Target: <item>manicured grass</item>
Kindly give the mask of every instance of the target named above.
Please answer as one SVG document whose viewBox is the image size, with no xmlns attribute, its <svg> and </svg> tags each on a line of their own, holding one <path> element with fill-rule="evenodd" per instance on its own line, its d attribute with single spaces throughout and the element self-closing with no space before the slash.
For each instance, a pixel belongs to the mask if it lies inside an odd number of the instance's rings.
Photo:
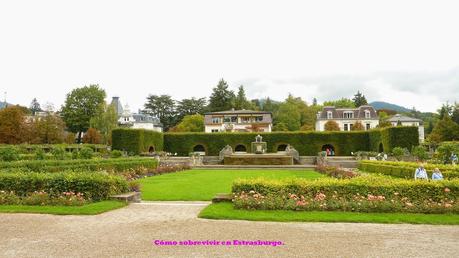
<svg viewBox="0 0 459 258">
<path fill-rule="evenodd" d="M 80 206 L 41 206 L 19 205 L 0 205 L 0 213 L 39 213 L 44 214 L 67 215 L 94 215 L 98 214 L 119 208 L 126 206 L 126 203 L 118 201 L 102 201 Z"/>
<path fill-rule="evenodd" d="M 240 178 L 253 178 L 257 177 L 272 178 L 303 178 L 314 179 L 323 177 L 323 175 L 310 170 L 271 170 L 268 169 L 264 170 L 192 170 L 150 177 L 139 180 L 141 184 L 142 200 L 149 200 L 172 201 L 176 200 L 191 201 L 201 201 L 210 200 L 218 193 L 230 193 L 233 180 Z"/>
<path fill-rule="evenodd" d="M 398 224 L 402 223 L 415 224 L 455 225 L 459 225 L 459 214 L 423 214 L 401 213 L 371 213 L 337 212 L 333 212 L 315 211 L 311 212 L 301 211 L 288 211 L 278 210 L 274 211 L 254 210 L 240 210 L 234 209 L 232 203 L 216 203 L 208 206 L 200 212 L 199 217 L 209 219 L 239 220 L 260 221 L 291 222 L 341 222 L 364 223 L 381 223 Z"/>
</svg>

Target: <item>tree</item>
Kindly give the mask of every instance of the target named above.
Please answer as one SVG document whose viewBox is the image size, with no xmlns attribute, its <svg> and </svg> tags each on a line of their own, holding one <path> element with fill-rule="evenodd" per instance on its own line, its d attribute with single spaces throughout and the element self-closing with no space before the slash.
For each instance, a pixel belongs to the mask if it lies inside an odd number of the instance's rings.
<svg viewBox="0 0 459 258">
<path fill-rule="evenodd" d="M 211 112 L 229 110 L 235 107 L 235 95 L 233 91 L 229 90 L 228 89 L 228 84 L 222 79 L 221 79 L 218 84 L 214 89 L 213 87 L 213 92 L 210 97 L 209 100 L 209 105 L 208 107 Z"/>
<path fill-rule="evenodd" d="M 453 121 L 457 124 L 459 124 L 459 103 L 455 103 L 455 105 L 454 105 L 451 117 Z"/>
<path fill-rule="evenodd" d="M 438 112 L 439 114 L 439 119 L 441 120 L 446 116 L 451 116 L 453 111 L 453 106 L 448 103 L 445 104 L 444 103 Z"/>
<path fill-rule="evenodd" d="M 190 115 L 200 114 L 204 114 L 206 110 L 206 98 L 199 98 L 197 99 L 193 97 L 194 98 L 188 99 L 184 99 L 178 102 L 177 104 L 176 113 L 177 111 L 178 120 L 181 121 L 185 116 Z"/>
<path fill-rule="evenodd" d="M 163 125 L 165 131 L 172 127 L 176 124 L 176 101 L 172 99 L 170 95 L 149 95 L 145 104 L 146 112 L 152 115 L 157 117 Z"/>
<path fill-rule="evenodd" d="M 114 105 L 110 105 L 103 103 L 99 108 L 96 115 L 90 119 L 90 127 L 95 129 L 99 131 L 102 137 L 102 142 L 106 144 L 110 144 L 111 138 L 111 134 L 112 130 L 118 127 L 118 115 L 116 109 Z"/>
<path fill-rule="evenodd" d="M 436 142 L 446 141 L 450 141 L 459 140 L 459 125 L 452 121 L 450 117 L 445 115 L 443 119 L 438 122 L 437 123 L 429 137 L 431 141 Z"/>
<path fill-rule="evenodd" d="M 189 115 L 185 116 L 181 122 L 176 126 L 174 131 L 179 132 L 204 132 L 204 116 L 199 114 L 194 114 L 196 115 Z"/>
<path fill-rule="evenodd" d="M 83 139 L 83 143 L 92 144 L 100 144 L 101 142 L 102 137 L 100 133 L 94 128 L 89 128 L 85 134 L 84 133 Z"/>
<path fill-rule="evenodd" d="M 272 112 L 276 112 L 279 106 L 279 103 L 273 101 L 268 97 L 265 101 L 263 105 L 263 106 L 262 110 L 265 111 Z"/>
<path fill-rule="evenodd" d="M 25 121 L 24 111 L 21 107 L 17 106 L 8 106 L 0 111 L 0 143 L 13 144 L 17 144 L 22 142 L 22 137 L 21 133 L 25 125 L 24 121 Z"/>
<path fill-rule="evenodd" d="M 339 125 L 334 121 L 332 120 L 328 121 L 327 121 L 324 126 L 325 131 L 340 131 Z"/>
<path fill-rule="evenodd" d="M 313 101 L 312 105 L 314 106 L 317 106 L 318 105 L 317 100 L 314 96 Z"/>
<path fill-rule="evenodd" d="M 387 120 L 389 119 L 389 115 L 384 111 L 379 111 L 379 122 L 378 126 L 379 128 L 390 127 L 391 125 L 391 123 Z"/>
<path fill-rule="evenodd" d="M 244 88 L 242 85 L 238 88 L 238 92 L 237 95 L 235 99 L 235 109 L 238 110 L 246 109 L 246 110 L 251 108 L 251 102 L 248 101 L 246 97 Z"/>
<path fill-rule="evenodd" d="M 104 102 L 106 95 L 105 91 L 97 85 L 92 85 L 88 86 L 85 86 L 81 88 L 77 88 L 73 90 L 67 95 L 65 103 L 61 110 L 63 119 L 69 130 L 74 133 L 78 133 L 78 142 L 81 143 L 81 133 L 87 131 L 90 126 L 90 119 L 96 115 L 100 107 Z"/>
<path fill-rule="evenodd" d="M 282 123 L 285 124 L 289 131 L 296 131 L 300 129 L 301 125 L 301 114 L 297 107 L 294 103 L 288 102 L 283 102 L 279 107 L 278 111 L 277 111 L 275 116 L 276 124 Z"/>
<path fill-rule="evenodd" d="M 32 114 L 33 115 L 34 115 L 38 112 L 42 111 L 42 110 L 39 103 L 36 98 L 34 98 L 31 103 L 29 108 Z"/>
<path fill-rule="evenodd" d="M 287 131 L 289 130 L 287 125 L 285 123 L 281 122 L 278 123 L 273 126 L 273 131 Z"/>
<path fill-rule="evenodd" d="M 33 143 L 46 144 L 56 144 L 63 143 L 65 139 L 65 125 L 63 121 L 59 116 L 49 113 L 47 115 L 38 119 L 33 122 Z"/>
<path fill-rule="evenodd" d="M 365 130 L 365 129 L 362 123 L 360 122 L 362 121 L 358 121 L 353 125 L 352 130 L 355 131 L 361 131 Z"/>
<path fill-rule="evenodd" d="M 355 107 L 359 107 L 363 105 L 368 105 L 368 103 L 364 95 L 358 91 L 354 96 L 353 100 Z"/>
<path fill-rule="evenodd" d="M 314 127 L 310 125 L 306 124 L 304 126 L 303 124 L 300 128 L 300 131 L 314 131 Z"/>
<path fill-rule="evenodd" d="M 323 105 L 326 106 L 333 106 L 337 108 L 355 108 L 355 103 L 351 100 L 347 98 L 343 98 L 339 100 L 329 101 L 325 101 Z"/>
</svg>

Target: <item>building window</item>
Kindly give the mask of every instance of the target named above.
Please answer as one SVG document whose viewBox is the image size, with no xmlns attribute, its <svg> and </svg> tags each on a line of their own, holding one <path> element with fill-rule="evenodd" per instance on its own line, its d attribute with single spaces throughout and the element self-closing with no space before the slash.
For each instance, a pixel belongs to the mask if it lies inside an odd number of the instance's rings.
<svg viewBox="0 0 459 258">
<path fill-rule="evenodd" d="M 255 118 L 255 122 L 262 122 L 263 120 L 263 116 L 256 116 Z"/>
<path fill-rule="evenodd" d="M 250 121 L 250 117 L 241 117 L 241 123 L 249 123 Z"/>
<path fill-rule="evenodd" d="M 368 123 L 366 125 L 366 130 L 370 130 L 371 129 L 371 125 L 372 124 Z"/>
<path fill-rule="evenodd" d="M 221 123 L 220 122 L 220 118 L 217 117 L 213 117 L 215 118 L 212 118 L 212 123 L 217 124 Z"/>
<path fill-rule="evenodd" d="M 214 133 L 219 132 L 219 129 L 211 129 L 211 132 Z"/>
<path fill-rule="evenodd" d="M 366 110 L 365 111 L 365 118 L 371 118 L 371 114 L 370 111 Z"/>
<path fill-rule="evenodd" d="M 349 112 L 344 112 L 343 114 L 344 118 L 353 118 L 354 117 L 354 113 L 351 111 L 352 112 L 347 111 Z"/>
<path fill-rule="evenodd" d="M 348 124 L 344 124 L 344 131 L 348 131 L 349 129 L 349 128 Z"/>
<path fill-rule="evenodd" d="M 333 118 L 333 114 L 332 111 L 327 111 L 327 119 L 332 119 Z"/>
</svg>

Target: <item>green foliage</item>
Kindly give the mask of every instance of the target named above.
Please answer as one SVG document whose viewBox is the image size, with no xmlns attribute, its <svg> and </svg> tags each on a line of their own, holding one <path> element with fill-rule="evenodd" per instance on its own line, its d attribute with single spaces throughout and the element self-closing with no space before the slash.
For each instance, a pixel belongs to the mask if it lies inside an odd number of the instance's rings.
<svg viewBox="0 0 459 258">
<path fill-rule="evenodd" d="M 18 172 L 14 173 L 0 173 L 0 191 L 11 191 L 20 196 L 25 196 L 36 191 L 44 191 L 53 196 L 58 196 L 64 192 L 83 193 L 85 197 L 95 200 L 101 200 L 108 199 L 110 195 L 126 192 L 128 189 L 127 181 L 123 178 L 118 176 L 107 175 L 99 173 L 84 173 L 80 172 L 76 173 L 27 173 Z"/>
<path fill-rule="evenodd" d="M 345 98 L 341 98 L 343 99 L 332 101 L 326 101 L 322 104 L 325 106 L 333 106 L 337 108 L 355 108 L 355 104 L 351 99 Z"/>
<path fill-rule="evenodd" d="M 417 160 L 422 161 L 427 160 L 429 157 L 428 153 L 424 146 L 414 146 L 412 149 L 411 153 Z"/>
<path fill-rule="evenodd" d="M 300 179 L 283 180 L 251 179 L 238 179 L 233 184 L 232 191 L 235 197 L 233 202 L 236 208 L 244 209 L 303 210 L 335 210 L 365 212 L 398 212 L 429 213 L 459 213 L 459 206 L 457 202 L 459 195 L 459 180 L 446 180 L 434 182 L 397 179 L 380 176 L 362 176 L 349 179 L 333 179 L 325 178 L 313 181 Z"/>
<path fill-rule="evenodd" d="M 396 159 L 400 161 L 402 157 L 407 155 L 408 154 L 409 154 L 408 150 L 406 148 L 396 147 L 392 149 L 392 154 Z"/>
<path fill-rule="evenodd" d="M 238 92 L 235 98 L 235 109 L 238 110 L 244 110 L 242 109 L 248 110 L 253 108 L 251 102 L 247 100 L 247 96 L 246 98 L 244 87 L 242 85 L 238 88 Z"/>
<path fill-rule="evenodd" d="M 373 173 L 377 173 L 381 174 L 388 175 L 395 177 L 410 179 L 414 178 L 415 171 L 419 166 L 419 164 L 414 162 L 401 162 L 379 161 L 373 161 L 363 160 L 359 162 L 359 170 L 366 172 Z M 457 167 L 451 165 L 429 164 L 425 164 L 424 166 L 430 176 L 434 168 L 439 168 L 445 178 L 459 178 L 459 166 Z"/>
<path fill-rule="evenodd" d="M 163 134 L 158 132 L 142 129 L 133 129 L 119 128 L 112 131 L 112 149 L 115 150 L 125 151 L 128 153 L 140 154 L 141 153 L 149 152 L 151 147 L 153 147 L 154 151 L 158 152 L 163 150 Z"/>
<path fill-rule="evenodd" d="M 193 97 L 190 99 L 181 99 L 183 100 L 177 102 L 177 110 L 178 121 L 181 121 L 185 116 L 190 115 L 200 114 L 204 114 L 206 110 L 206 98 L 199 98 L 197 99 Z"/>
<path fill-rule="evenodd" d="M 111 135 L 111 131 L 117 127 L 118 127 L 118 115 L 114 105 L 108 105 L 104 103 L 99 106 L 99 107 L 95 116 L 91 118 L 90 123 L 90 127 L 95 129 L 101 133 L 103 137 L 103 143 L 108 144 L 110 141 Z"/>
<path fill-rule="evenodd" d="M 14 161 L 19 159 L 19 153 L 17 149 L 18 148 L 11 147 L 7 147 L 5 148 L 1 148 L 0 151 L 0 159 L 3 161 Z"/>
<path fill-rule="evenodd" d="M 276 124 L 278 123 L 282 123 L 286 125 L 289 131 L 297 131 L 300 129 L 301 125 L 301 114 L 296 105 L 292 103 L 285 102 L 280 105 L 278 110 L 274 118 L 276 122 Z"/>
<path fill-rule="evenodd" d="M 96 115 L 100 107 L 104 102 L 106 95 L 105 91 L 97 85 L 92 85 L 88 86 L 85 86 L 81 88 L 77 88 L 73 90 L 68 94 L 64 105 L 62 108 L 62 116 L 65 123 L 69 130 L 74 133 L 79 133 L 87 131 L 90 125 L 90 119 Z M 81 134 L 79 134 L 78 142 L 81 142 Z"/>
<path fill-rule="evenodd" d="M 230 109 L 235 107 L 235 96 L 234 92 L 228 89 L 228 85 L 227 82 L 222 79 L 221 79 L 218 84 L 214 89 L 213 87 L 213 91 L 209 99 L 209 103 L 208 107 L 211 112 L 222 111 L 230 110 Z"/>
<path fill-rule="evenodd" d="M 434 155 L 436 159 L 443 163 L 449 163 L 451 162 L 450 158 L 453 153 L 457 155 L 459 155 L 459 142 L 442 142 L 436 150 L 435 155 Z"/>
<path fill-rule="evenodd" d="M 120 151 L 118 150 L 114 150 L 110 152 L 110 157 L 113 158 L 121 158 L 123 155 L 124 154 Z"/>
<path fill-rule="evenodd" d="M 340 127 L 339 127 L 338 123 L 332 120 L 328 121 L 324 124 L 324 130 L 327 131 L 340 131 Z"/>
<path fill-rule="evenodd" d="M 168 95 L 149 95 L 145 104 L 146 112 L 158 118 L 163 125 L 165 131 L 172 127 L 176 124 L 177 120 L 175 106 L 176 108 L 176 101 L 172 99 L 172 97 Z"/>
<path fill-rule="evenodd" d="M 35 151 L 35 159 L 38 160 L 44 160 L 46 159 L 46 155 L 43 149 L 41 148 L 37 148 Z"/>
<path fill-rule="evenodd" d="M 284 122 L 280 122 L 276 124 L 273 127 L 273 131 L 278 132 L 285 132 L 289 131 L 288 128 L 288 127 Z"/>
<path fill-rule="evenodd" d="M 368 131 L 370 136 L 370 150 L 380 152 L 380 143 L 383 147 L 383 152 L 390 153 L 394 147 L 399 147 L 408 149 L 412 149 L 413 146 L 419 145 L 419 136 L 418 127 L 413 127 L 404 126 L 400 127 L 391 127 Z"/>
<path fill-rule="evenodd" d="M 59 146 L 54 148 L 53 148 L 51 152 L 53 156 L 56 160 L 62 160 L 66 159 L 66 152 L 64 148 Z"/>
<path fill-rule="evenodd" d="M 355 107 L 359 107 L 363 105 L 368 105 L 368 103 L 364 95 L 358 91 L 354 96 L 354 98 L 352 99 L 354 103 Z"/>
<path fill-rule="evenodd" d="M 150 158 L 118 158 L 116 159 L 103 159 L 81 160 L 26 160 L 11 162 L 4 162 L 0 163 L 0 168 L 5 172 L 21 170 L 21 171 L 44 172 L 58 172 L 71 170 L 74 171 L 99 171 L 116 172 L 114 173 L 123 172 L 130 170 L 141 170 L 143 169 L 152 170 L 156 168 L 158 164 L 157 160 Z"/>
<path fill-rule="evenodd" d="M 79 152 L 79 157 L 82 159 L 92 159 L 94 154 L 94 153 L 93 149 L 92 149 L 88 147 L 83 147 Z"/>
<path fill-rule="evenodd" d="M 455 123 L 449 116 L 444 116 L 444 118 L 439 121 L 435 126 L 429 138 L 432 142 L 436 142 L 449 141 L 459 140 L 459 124 Z"/>
<path fill-rule="evenodd" d="M 178 132 L 203 132 L 204 130 L 204 116 L 199 114 L 194 114 L 196 115 L 186 115 L 180 123 L 175 127 L 175 131 Z"/>
</svg>

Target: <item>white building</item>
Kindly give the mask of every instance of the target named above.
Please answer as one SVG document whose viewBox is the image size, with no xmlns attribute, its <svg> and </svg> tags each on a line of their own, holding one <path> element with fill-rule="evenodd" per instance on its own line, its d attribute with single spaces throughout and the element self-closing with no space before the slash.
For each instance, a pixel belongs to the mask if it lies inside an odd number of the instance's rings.
<svg viewBox="0 0 459 258">
<path fill-rule="evenodd" d="M 123 108 L 119 100 L 119 97 L 113 97 L 111 104 L 115 106 L 116 111 L 119 117 L 118 122 L 120 126 L 122 126 L 137 129 L 145 129 L 160 132 L 164 131 L 163 130 L 162 126 L 158 118 L 152 116 L 147 114 L 145 114 L 140 111 L 137 113 L 132 113 L 127 105 Z"/>
<path fill-rule="evenodd" d="M 228 110 L 230 111 L 225 111 L 206 113 L 204 117 L 205 132 L 209 133 L 214 132 L 272 132 L 272 113 L 263 111 L 243 110 Z"/>
<path fill-rule="evenodd" d="M 360 122 L 363 126 L 365 130 L 369 130 L 375 128 L 379 125 L 379 118 L 376 111 L 373 107 L 368 105 L 365 105 L 358 108 L 336 108 L 333 106 L 328 106 L 324 107 L 322 111 L 318 112 L 316 124 L 315 129 L 317 131 L 325 131 L 325 124 L 329 121 L 334 121 L 338 124 L 341 131 L 351 131 L 355 123 Z"/>
<path fill-rule="evenodd" d="M 397 114 L 388 119 L 387 121 L 391 123 L 392 126 L 414 126 L 418 127 L 419 137 L 419 139 L 420 143 L 424 142 L 424 130 L 423 121 L 420 119 L 399 115 L 401 114 Z"/>
</svg>

